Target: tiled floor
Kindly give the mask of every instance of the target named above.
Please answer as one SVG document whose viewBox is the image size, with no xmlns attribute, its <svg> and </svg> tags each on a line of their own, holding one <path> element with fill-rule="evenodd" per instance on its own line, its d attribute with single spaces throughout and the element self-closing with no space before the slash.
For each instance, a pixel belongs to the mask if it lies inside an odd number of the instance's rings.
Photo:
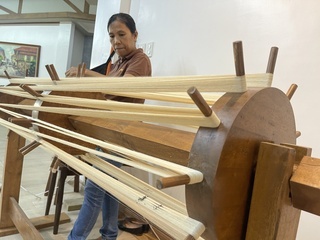
<svg viewBox="0 0 320 240">
<path fill-rule="evenodd" d="M 39 147 L 25 156 L 23 170 L 19 204 L 29 218 L 38 217 L 44 215 L 47 198 L 44 196 L 44 192 L 49 172 L 49 167 L 52 160 L 52 156 Z M 41 230 L 41 234 L 45 240 L 52 240 L 50 239 L 58 240 L 66 239 L 68 234 L 72 227 L 73 223 L 77 217 L 79 211 L 67 211 L 64 203 L 62 211 L 66 212 L 71 219 L 70 223 L 63 224 L 59 226 L 59 232 L 57 235 L 53 235 L 52 228 L 48 228 Z M 7 128 L 0 126 L 0 181 L 2 181 L 4 157 L 5 157 Z M 70 199 L 81 198 L 83 193 L 83 183 L 81 184 L 80 193 L 75 193 L 73 190 L 73 177 L 68 177 L 65 186 L 64 199 Z M 150 239 L 147 237 L 138 237 L 121 231 L 119 234 L 118 240 Z M 88 239 L 94 239 L 100 236 L 98 230 L 101 223 L 100 217 L 95 226 Z M 3 237 L 0 237 L 1 240 L 19 240 L 23 238 L 18 234 L 17 234 Z M 55 206 L 52 206 L 50 210 L 50 214 L 54 213 Z"/>
</svg>

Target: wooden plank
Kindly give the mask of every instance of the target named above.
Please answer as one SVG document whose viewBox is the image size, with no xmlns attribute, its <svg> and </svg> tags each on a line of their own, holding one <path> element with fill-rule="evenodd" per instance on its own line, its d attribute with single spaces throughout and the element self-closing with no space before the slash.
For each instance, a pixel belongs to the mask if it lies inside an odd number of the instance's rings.
<svg viewBox="0 0 320 240">
<path fill-rule="evenodd" d="M 19 0 L 18 11 L 19 14 L 23 13 L 22 12 L 23 0 Z"/>
<path fill-rule="evenodd" d="M 319 199 L 320 193 L 320 159 L 311 157 L 306 155 L 302 160 L 300 164 L 297 168 L 290 180 L 292 199 L 293 206 L 300 209 L 320 216 L 320 203 Z"/>
<path fill-rule="evenodd" d="M 12 14 L 0 15 L 0 20 L 6 21 L 6 20 L 10 21 L 17 20 L 14 22 L 28 22 L 37 20 L 41 20 L 43 22 L 56 21 L 64 19 L 70 19 L 68 20 L 75 19 L 73 20 L 79 19 L 91 21 L 95 21 L 95 15 L 93 14 L 78 13 L 66 12 L 56 12 L 36 13 L 29 13 L 17 14 L 13 12 L 10 13 Z M 0 5 L 0 9 L 7 12 L 11 10 L 7 9 Z"/>
<path fill-rule="evenodd" d="M 23 239 L 25 239 L 42 240 L 43 238 L 39 232 L 38 232 L 34 226 L 20 207 L 17 202 L 14 198 L 10 197 L 9 214 L 11 218 Z"/>
<path fill-rule="evenodd" d="M 17 14 L 11 10 L 7 8 L 2 6 L 3 5 L 0 5 L 0 9 L 5 12 L 6 12 L 10 15 Z"/>
<path fill-rule="evenodd" d="M 54 223 L 54 215 L 46 215 L 48 216 L 44 216 L 33 218 L 30 219 L 31 223 L 37 228 L 35 229 L 41 229 L 45 228 L 52 227 Z M 0 229 L 0 237 L 6 236 L 19 233 L 16 227 L 9 227 L 8 228 Z M 65 212 L 61 213 L 59 224 L 62 224 L 67 223 L 71 221 L 69 217 Z"/>
<path fill-rule="evenodd" d="M 68 118 L 77 131 L 88 136 L 108 141 L 115 144 L 156 157 L 161 158 L 187 167 L 189 154 L 194 139 L 195 133 L 175 129 L 139 122 L 124 121 L 107 119 L 108 121 L 101 119 L 95 119 L 87 117 L 70 117 Z"/>
<path fill-rule="evenodd" d="M 71 7 L 74 11 L 78 13 L 82 13 L 82 11 L 77 7 L 69 0 L 64 0 L 65 3 Z"/>
<path fill-rule="evenodd" d="M 300 215 L 300 210 L 293 208 L 290 197 L 289 188 L 289 180 L 292 173 L 295 157 L 295 149 L 275 144 L 263 142 L 260 147 L 255 176 L 247 230 L 246 240 L 254 240 L 258 239 L 271 240 L 294 240 L 296 237 L 296 233 Z"/>
<path fill-rule="evenodd" d="M 14 225 L 9 215 L 9 207 L 10 203 L 9 201 L 9 197 L 14 197 L 18 202 L 19 198 L 21 181 L 21 177 L 23 165 L 23 157 L 18 150 L 25 145 L 25 139 L 20 136 L 13 131 L 9 131 L 8 136 L 7 147 L 4 166 L 4 170 L 2 182 L 2 188 L 0 196 L 0 229 L 3 228 L 11 227 Z"/>
<path fill-rule="evenodd" d="M 296 150 L 295 159 L 294 171 L 297 168 L 301 161 L 305 156 L 311 156 L 312 150 L 313 149 L 308 147 L 298 146 L 293 144 L 289 144 L 285 143 L 287 144 L 280 144 L 282 145 L 293 148 Z"/>
</svg>

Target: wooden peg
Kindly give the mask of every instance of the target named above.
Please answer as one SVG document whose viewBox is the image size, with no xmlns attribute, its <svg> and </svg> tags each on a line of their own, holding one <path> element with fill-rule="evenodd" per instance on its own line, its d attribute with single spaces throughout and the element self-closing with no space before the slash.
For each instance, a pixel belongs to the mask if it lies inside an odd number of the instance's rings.
<svg viewBox="0 0 320 240">
<path fill-rule="evenodd" d="M 46 68 L 52 81 L 56 81 L 60 80 L 60 79 L 53 64 L 49 64 L 51 65 L 45 65 Z"/>
<path fill-rule="evenodd" d="M 204 116 L 208 117 L 212 115 L 212 110 L 200 93 L 197 89 L 196 87 L 190 87 L 187 92 L 188 94 L 204 115 Z"/>
<path fill-rule="evenodd" d="M 43 96 L 39 93 L 35 91 L 26 84 L 21 84 L 19 85 L 20 87 L 21 88 L 33 96 L 37 97 L 41 97 Z"/>
<path fill-rule="evenodd" d="M 7 71 L 5 70 L 4 72 L 5 74 L 8 79 L 12 79 L 11 78 Z"/>
<path fill-rule="evenodd" d="M 270 51 L 268 63 L 266 73 L 270 73 L 273 74 L 274 72 L 276 62 L 278 53 L 278 48 L 276 47 L 272 47 Z"/>
<path fill-rule="evenodd" d="M 27 154 L 33 150 L 40 145 L 40 143 L 36 141 L 34 141 L 29 144 L 19 149 L 19 151 L 22 155 L 26 155 Z"/>
<path fill-rule="evenodd" d="M 23 118 L 19 118 L 11 117 L 8 120 L 8 121 L 18 125 L 21 126 L 28 128 L 32 127 L 32 120 Z"/>
<path fill-rule="evenodd" d="M 53 79 L 54 81 L 54 75 L 51 69 L 50 65 L 45 65 L 46 68 L 48 73 L 49 73 L 49 75 L 52 81 Z"/>
<path fill-rule="evenodd" d="M 235 64 L 236 76 L 243 76 L 245 75 L 244 60 L 243 53 L 243 49 L 242 42 L 241 41 L 237 41 L 233 43 L 234 58 Z"/>
<path fill-rule="evenodd" d="M 185 175 L 182 175 L 170 177 L 161 178 L 158 180 L 157 181 L 156 185 L 158 189 L 162 189 L 170 187 L 183 185 L 191 183 L 190 182 L 190 178 L 188 175 L 184 174 Z"/>
<path fill-rule="evenodd" d="M 291 101 L 291 99 L 292 97 L 298 87 L 296 84 L 292 84 L 288 90 L 286 94 Z"/>
<path fill-rule="evenodd" d="M 81 77 L 84 77 L 85 75 L 86 68 L 86 64 L 83 62 L 81 65 Z"/>
<path fill-rule="evenodd" d="M 84 63 L 82 63 L 78 65 L 77 74 L 76 78 L 77 77 L 80 77 L 78 78 L 83 77 L 85 76 L 86 64 Z"/>
<path fill-rule="evenodd" d="M 53 81 L 54 80 L 56 80 L 56 81 L 60 80 L 60 79 L 55 68 L 53 64 L 50 64 L 50 67 L 54 77 Z"/>
</svg>

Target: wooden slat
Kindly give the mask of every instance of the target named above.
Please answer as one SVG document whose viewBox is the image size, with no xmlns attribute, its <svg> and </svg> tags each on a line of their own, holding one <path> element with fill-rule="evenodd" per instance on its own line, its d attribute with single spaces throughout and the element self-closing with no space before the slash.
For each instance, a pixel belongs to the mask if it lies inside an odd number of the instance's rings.
<svg viewBox="0 0 320 240">
<path fill-rule="evenodd" d="M 259 152 L 255 176 L 251 203 L 247 231 L 246 240 L 255 240 L 259 239 L 270 240 L 294 240 L 296 237 L 296 233 L 299 221 L 300 214 L 300 210 L 292 207 L 289 191 L 289 180 L 291 176 L 295 159 L 295 150 L 284 146 L 264 142 L 260 144 Z"/>
<path fill-rule="evenodd" d="M 320 202 L 319 198 L 320 194 L 320 159 L 311 157 L 309 156 L 305 156 L 297 168 L 290 180 L 292 199 L 293 206 L 300 209 L 320 216 Z"/>
<path fill-rule="evenodd" d="M 64 0 L 64 2 L 68 4 L 75 12 L 80 13 L 82 12 L 79 8 L 74 5 L 70 0 Z"/>
<path fill-rule="evenodd" d="M 4 170 L 2 184 L 0 204 L 0 228 L 12 227 L 13 223 L 9 215 L 9 207 L 10 203 L 9 200 L 9 196 L 14 198 L 18 200 L 20 193 L 21 176 L 23 165 L 23 156 L 19 153 L 18 149 L 22 148 L 25 144 L 25 139 L 20 136 L 13 131 L 9 131 L 8 138 L 6 155 L 5 159 Z"/>
<path fill-rule="evenodd" d="M 85 135 L 110 142 L 140 152 L 156 157 L 158 157 L 187 167 L 189 154 L 195 135 L 195 133 L 164 127 L 146 123 L 138 122 L 123 121 L 96 119 L 85 117 L 70 117 L 68 118 L 77 131 Z"/>
<path fill-rule="evenodd" d="M 8 9 L 7 9 L 0 5 L 0 9 L 4 11 L 12 13 L 13 14 L 0 15 L 0 20 L 6 22 L 6 20 L 12 22 L 12 21 L 17 22 L 28 22 L 37 20 L 41 20 L 42 22 L 51 21 L 54 19 L 58 20 L 65 19 L 80 19 L 84 20 L 93 21 L 95 20 L 95 15 L 91 14 L 80 13 L 64 12 L 57 12 L 37 13 L 29 13 L 17 14 Z"/>
<path fill-rule="evenodd" d="M 53 215 L 42 216 L 30 219 L 31 223 L 37 228 L 35 229 L 41 229 L 51 227 L 54 225 L 54 215 L 52 214 Z M 0 231 L 0 237 L 11 235 L 19 233 L 16 227 L 9 227 L 7 228 L 1 228 Z M 62 224 L 67 223 L 71 221 L 69 216 L 66 213 L 62 212 L 60 216 L 60 219 L 59 224 Z"/>
<path fill-rule="evenodd" d="M 43 238 L 41 235 L 34 226 L 20 207 L 17 202 L 14 198 L 10 197 L 9 214 L 11 218 L 23 239 L 42 240 Z"/>
<path fill-rule="evenodd" d="M 21 14 L 22 12 L 23 0 L 19 0 L 18 13 Z"/>
<path fill-rule="evenodd" d="M 294 172 L 295 170 L 299 165 L 302 160 L 305 156 L 311 156 L 312 150 L 312 148 L 308 147 L 300 146 L 293 144 L 284 143 L 280 145 L 283 145 L 292 148 L 296 149 L 295 160 L 294 170 L 293 168 Z"/>
<path fill-rule="evenodd" d="M 0 5 L 0 9 L 4 11 L 5 12 L 9 13 L 10 15 L 15 14 L 17 14 L 15 12 L 7 8 L 2 6 L 3 5 Z"/>
</svg>

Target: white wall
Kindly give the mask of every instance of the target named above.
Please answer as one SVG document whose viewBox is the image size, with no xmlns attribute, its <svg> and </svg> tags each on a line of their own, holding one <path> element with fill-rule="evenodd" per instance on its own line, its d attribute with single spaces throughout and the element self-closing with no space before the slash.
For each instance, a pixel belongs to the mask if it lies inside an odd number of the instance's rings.
<svg viewBox="0 0 320 240">
<path fill-rule="evenodd" d="M 55 67 L 59 76 L 64 78 L 65 71 L 71 66 L 76 66 L 81 63 L 83 58 L 84 40 L 86 36 L 83 32 L 78 29 L 74 23 L 70 22 L 59 22 L 61 23 L 25 24 L 4 24 L 0 25 L 0 31 L 4 33 L 0 35 L 0 41 L 28 44 L 40 45 L 39 77 L 49 77 L 49 76 L 45 67 L 46 64 L 53 64 Z M 9 82 L 4 78 L 0 78 L 0 85 L 6 84 Z"/>
<path fill-rule="evenodd" d="M 320 14 L 320 2 L 316 0 L 245 0 L 160 0 L 131 0 L 131 12 L 136 21 L 139 33 L 139 42 L 155 42 L 153 55 L 151 59 L 153 67 L 153 76 L 168 75 L 229 74 L 234 72 L 232 42 L 239 40 L 243 41 L 246 73 L 252 73 L 265 72 L 270 48 L 274 46 L 280 47 L 276 66 L 273 86 L 286 92 L 292 83 L 298 84 L 298 90 L 291 101 L 295 113 L 297 130 L 302 132 L 302 136 L 298 138 L 298 145 L 312 147 L 314 157 L 320 158 L 320 148 L 318 144 L 320 140 L 320 118 L 318 92 L 320 88 L 319 74 L 320 58 Z M 303 213 L 301 219 L 297 240 L 314 240 L 319 239 L 320 231 L 320 217 L 309 214 Z M 99 0 L 110 7 L 115 5 L 114 1 L 107 2 Z M 108 19 L 110 12 L 106 12 L 104 18 Z M 107 39 L 100 39 L 100 44 Z M 96 24 L 96 31 L 100 31 L 98 26 Z M 100 54 L 108 55 L 108 51 Z"/>
<path fill-rule="evenodd" d="M 74 25 L 70 22 L 63 22 L 65 23 L 48 24 L 20 24 L 0 25 L 0 31 L 5 34 L 0 34 L 0 41 L 39 45 L 41 46 L 40 54 L 39 69 L 39 77 L 49 77 L 45 67 L 46 64 L 54 64 L 59 76 L 64 76 L 64 73 L 71 61 L 71 57 L 69 54 L 72 48 L 72 42 L 69 42 L 74 39 L 71 37 L 74 32 Z M 7 80 L 0 78 L 0 84 L 6 84 Z"/>
</svg>

